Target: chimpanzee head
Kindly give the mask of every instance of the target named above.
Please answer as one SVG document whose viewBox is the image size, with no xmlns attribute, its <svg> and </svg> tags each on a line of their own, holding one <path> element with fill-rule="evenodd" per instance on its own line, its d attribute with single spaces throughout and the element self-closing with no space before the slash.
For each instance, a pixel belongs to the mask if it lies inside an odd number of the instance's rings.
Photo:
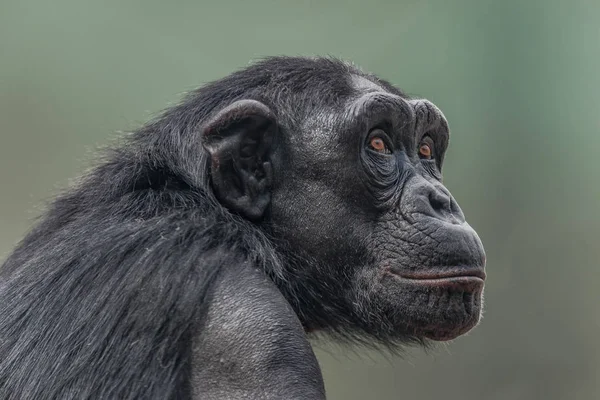
<svg viewBox="0 0 600 400">
<path fill-rule="evenodd" d="M 470 330 L 481 319 L 485 256 L 481 241 L 466 221 L 462 211 L 442 181 L 442 166 L 449 139 L 448 123 L 440 110 L 428 100 L 410 98 L 387 82 L 336 60 L 281 58 L 267 60 L 230 77 L 231 84 L 252 78 L 255 84 L 215 110 L 201 129 L 203 145 L 208 154 L 211 186 L 218 200 L 232 211 L 255 224 L 273 241 L 284 264 L 283 273 L 274 275 L 276 283 L 296 312 L 307 331 L 325 331 L 359 339 L 371 338 L 386 344 L 426 339 L 449 340 Z"/>
</svg>

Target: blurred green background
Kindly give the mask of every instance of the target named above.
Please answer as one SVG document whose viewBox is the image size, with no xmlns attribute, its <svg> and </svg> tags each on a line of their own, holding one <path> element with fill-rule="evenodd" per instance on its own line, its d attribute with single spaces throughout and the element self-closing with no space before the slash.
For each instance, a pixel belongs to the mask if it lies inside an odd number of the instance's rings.
<svg viewBox="0 0 600 400">
<path fill-rule="evenodd" d="M 597 158 L 600 147 L 600 1 L 514 0 L 277 1 L 273 0 L 237 1 L 56 1 L 0 0 L 0 256 L 1 260 L 30 227 L 48 199 L 87 166 L 92 152 L 123 131 L 134 129 L 159 110 L 176 101 L 184 91 L 223 76 L 257 58 L 268 55 L 331 55 L 349 59 L 414 94 L 434 101 L 448 117 L 453 134 L 445 165 L 445 181 L 485 243 L 488 259 L 485 315 L 482 324 L 468 335 L 428 353 L 412 348 L 402 359 L 317 343 L 330 399 L 600 399 L 600 269 L 600 169 Z"/>
</svg>

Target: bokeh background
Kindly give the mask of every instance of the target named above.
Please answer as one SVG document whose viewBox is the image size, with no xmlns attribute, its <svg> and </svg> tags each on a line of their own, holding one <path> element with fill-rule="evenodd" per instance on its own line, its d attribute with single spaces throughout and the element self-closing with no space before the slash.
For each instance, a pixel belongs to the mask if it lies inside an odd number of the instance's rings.
<svg viewBox="0 0 600 400">
<path fill-rule="evenodd" d="M 467 336 L 427 353 L 412 348 L 401 358 L 316 343 L 330 399 L 600 399 L 600 242 L 600 23 L 600 3 L 596 0 L 506 0 L 274 1 L 162 1 L 0 0 L 0 261 L 31 226 L 47 200 L 89 165 L 90 154 L 123 131 L 131 130 L 180 97 L 182 93 L 267 55 L 330 55 L 349 59 L 414 94 L 433 100 L 448 116 L 453 134 L 445 165 L 445 181 L 485 243 L 489 261 L 484 322 Z"/>
</svg>

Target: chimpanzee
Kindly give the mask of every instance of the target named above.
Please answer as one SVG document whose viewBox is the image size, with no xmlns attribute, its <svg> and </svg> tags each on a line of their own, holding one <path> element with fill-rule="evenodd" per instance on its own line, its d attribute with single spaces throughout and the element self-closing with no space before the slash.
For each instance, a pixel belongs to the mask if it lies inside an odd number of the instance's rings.
<svg viewBox="0 0 600 400">
<path fill-rule="evenodd" d="M 23 240 L 0 269 L 0 399 L 324 399 L 322 375 L 306 334 L 320 331 L 346 342 L 393 349 L 405 344 L 450 340 L 475 327 L 481 317 L 485 256 L 480 240 L 440 178 L 449 136 L 448 123 L 439 109 L 428 100 L 412 99 L 386 81 L 339 60 L 328 58 L 275 57 L 266 59 L 197 90 L 106 152 L 103 159 L 80 182 L 56 199 L 38 225 Z"/>
</svg>

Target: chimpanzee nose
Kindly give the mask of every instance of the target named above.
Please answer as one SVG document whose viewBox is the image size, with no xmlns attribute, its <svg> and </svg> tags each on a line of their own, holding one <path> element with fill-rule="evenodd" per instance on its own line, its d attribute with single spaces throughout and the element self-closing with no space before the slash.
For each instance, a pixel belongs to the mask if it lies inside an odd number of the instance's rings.
<svg viewBox="0 0 600 400">
<path fill-rule="evenodd" d="M 429 191 L 428 196 L 429 203 L 433 211 L 437 213 L 452 213 L 452 208 L 451 203 L 452 201 L 450 196 L 438 189 L 435 188 Z"/>
<path fill-rule="evenodd" d="M 432 181 L 423 177 L 417 175 L 406 184 L 406 189 L 400 205 L 408 215 L 415 213 L 422 215 L 451 224 L 461 224 L 465 222 L 464 214 L 451 194 L 441 183 Z"/>
<path fill-rule="evenodd" d="M 447 222 L 460 224 L 466 221 L 462 212 L 462 211 L 453 197 L 445 187 L 441 185 L 428 183 L 424 188 L 422 195 L 425 198 L 423 202 L 426 209 L 422 211 L 423 213 L 435 218 L 443 220 Z"/>
</svg>

